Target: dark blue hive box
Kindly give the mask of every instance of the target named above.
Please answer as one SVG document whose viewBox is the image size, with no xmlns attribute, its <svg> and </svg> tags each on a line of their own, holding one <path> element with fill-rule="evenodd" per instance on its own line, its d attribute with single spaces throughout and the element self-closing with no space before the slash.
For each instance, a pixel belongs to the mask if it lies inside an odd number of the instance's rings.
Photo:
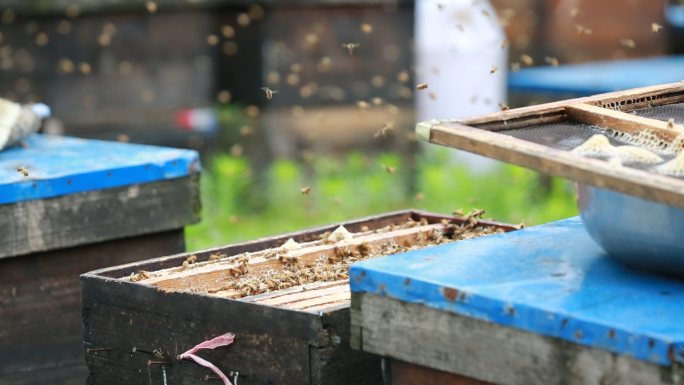
<svg viewBox="0 0 684 385">
<path fill-rule="evenodd" d="M 352 265 L 350 273 L 352 296 L 352 344 L 354 348 L 386 357 L 387 379 L 392 385 L 419 384 L 492 384 L 519 385 L 586 384 L 681 384 L 684 356 L 684 282 L 632 270 L 612 261 L 591 239 L 577 217 L 515 232 L 444 245 L 386 258 L 375 259 Z"/>
<path fill-rule="evenodd" d="M 87 373 L 84 363 L 79 275 L 96 269 L 185 251 L 183 226 L 199 221 L 199 158 L 195 151 L 39 135 L 28 138 L 26 148 L 15 148 L 0 152 L 0 363 L 0 384 L 82 384 Z M 18 167 L 28 171 L 28 177 L 18 171 Z"/>
</svg>

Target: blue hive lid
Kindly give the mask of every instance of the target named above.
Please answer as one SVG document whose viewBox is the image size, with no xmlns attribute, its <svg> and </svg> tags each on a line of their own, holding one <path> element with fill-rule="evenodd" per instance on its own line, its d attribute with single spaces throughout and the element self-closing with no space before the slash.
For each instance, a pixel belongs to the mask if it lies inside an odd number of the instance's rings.
<svg viewBox="0 0 684 385">
<path fill-rule="evenodd" d="M 28 148 L 18 147 L 0 151 L 0 205 L 33 199 L 46 198 L 94 190 L 183 177 L 198 171 L 200 167 L 199 157 L 197 151 L 141 145 L 35 134 L 27 138 Z M 16 170 L 20 167 L 28 170 L 28 178 Z"/>
<path fill-rule="evenodd" d="M 684 334 L 684 282 L 632 270 L 607 258 L 604 251 L 590 238 L 579 218 L 577 217 L 513 232 L 448 244 L 352 264 L 350 271 L 351 291 L 374 293 L 455 313 L 548 336 L 555 337 L 668 366 L 675 361 L 683 362 Z"/>
</svg>

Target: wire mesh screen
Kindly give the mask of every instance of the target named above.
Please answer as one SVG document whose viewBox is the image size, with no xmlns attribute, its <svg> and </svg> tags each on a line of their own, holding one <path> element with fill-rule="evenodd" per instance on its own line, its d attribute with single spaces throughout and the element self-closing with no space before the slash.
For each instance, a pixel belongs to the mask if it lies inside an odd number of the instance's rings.
<svg viewBox="0 0 684 385">
<path fill-rule="evenodd" d="M 498 133 L 531 142 L 562 150 L 569 151 L 579 146 L 596 134 L 600 134 L 604 135 L 608 138 L 611 145 L 616 146 L 628 145 L 633 146 L 634 144 L 615 138 L 612 131 L 584 124 L 571 121 L 564 122 L 538 125 L 517 129 L 500 131 Z M 625 162 L 624 166 L 655 172 L 654 164 L 648 164 L 636 162 Z M 674 154 L 657 154 L 666 162 L 674 158 Z M 606 160 L 609 158 L 600 156 L 592 156 L 590 157 Z"/>
<path fill-rule="evenodd" d="M 601 134 L 606 135 L 613 146 L 626 145 L 629 143 L 613 138 L 606 130 L 580 123 L 569 121 L 564 122 L 538 125 L 519 129 L 500 131 L 499 133 L 554 148 L 569 151 L 577 147 L 596 134 Z"/>
<path fill-rule="evenodd" d="M 670 119 L 674 119 L 675 124 L 684 125 L 684 103 L 680 103 L 676 104 L 672 104 L 660 106 L 641 109 L 629 112 L 640 117 L 649 118 L 663 121 L 667 121 Z"/>
</svg>

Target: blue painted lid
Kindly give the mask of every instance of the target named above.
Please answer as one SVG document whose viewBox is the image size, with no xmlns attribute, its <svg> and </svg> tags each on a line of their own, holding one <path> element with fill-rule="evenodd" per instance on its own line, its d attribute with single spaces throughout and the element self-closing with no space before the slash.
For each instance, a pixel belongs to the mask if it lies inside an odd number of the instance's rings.
<svg viewBox="0 0 684 385">
<path fill-rule="evenodd" d="M 495 323 L 604 349 L 661 365 L 671 366 L 673 360 L 684 363 L 684 282 L 632 270 L 612 261 L 589 236 L 579 218 L 577 217 L 517 231 L 448 244 L 353 264 L 349 272 L 352 292 L 370 292 Z"/>
<path fill-rule="evenodd" d="M 579 64 L 563 65 L 556 67 L 547 66 L 523 69 L 516 73 L 509 72 L 508 85 L 511 91 L 532 91 L 552 93 L 567 93 L 576 96 L 585 96 L 669 83 L 677 82 L 684 79 L 684 56 L 671 56 L 654 58 L 596 62 Z"/>
<path fill-rule="evenodd" d="M 123 143 L 34 134 L 27 139 L 28 148 L 17 147 L 0 151 L 0 205 L 34 199 L 46 198 L 87 191 L 183 177 L 200 170 L 199 157 L 197 151 Z M 23 168 L 30 174 L 26 178 L 17 168 Z"/>
</svg>

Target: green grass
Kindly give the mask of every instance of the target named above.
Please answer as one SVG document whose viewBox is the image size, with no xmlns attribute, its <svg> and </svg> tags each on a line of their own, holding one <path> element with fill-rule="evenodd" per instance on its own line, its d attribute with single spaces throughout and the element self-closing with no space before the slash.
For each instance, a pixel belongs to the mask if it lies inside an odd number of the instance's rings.
<svg viewBox="0 0 684 385">
<path fill-rule="evenodd" d="M 473 208 L 487 209 L 486 219 L 492 217 L 499 221 L 518 224 L 524 220 L 527 226 L 578 215 L 572 188 L 567 181 L 555 177 L 544 185 L 537 173 L 518 167 L 504 164 L 490 172 L 473 174 L 463 165 L 453 164 L 449 159 L 449 149 L 440 149 L 418 159 L 416 188 L 425 197 L 418 201 L 413 192 L 409 191 L 406 174 L 399 157 L 393 154 L 380 154 L 370 158 L 354 152 L 345 159 L 319 157 L 305 164 L 284 160 L 276 161 L 264 175 L 254 175 L 247 160 L 220 154 L 213 157 L 203 171 L 201 181 L 203 210 L 201 223 L 188 227 L 186 233 L 188 250 L 197 250 L 369 215 L 410 208 L 446 213 L 461 208 L 466 212 Z M 309 195 L 301 195 L 300 188 L 306 186 L 313 187 Z M 396 167 L 397 171 L 392 174 L 387 173 L 384 165 Z"/>
</svg>

